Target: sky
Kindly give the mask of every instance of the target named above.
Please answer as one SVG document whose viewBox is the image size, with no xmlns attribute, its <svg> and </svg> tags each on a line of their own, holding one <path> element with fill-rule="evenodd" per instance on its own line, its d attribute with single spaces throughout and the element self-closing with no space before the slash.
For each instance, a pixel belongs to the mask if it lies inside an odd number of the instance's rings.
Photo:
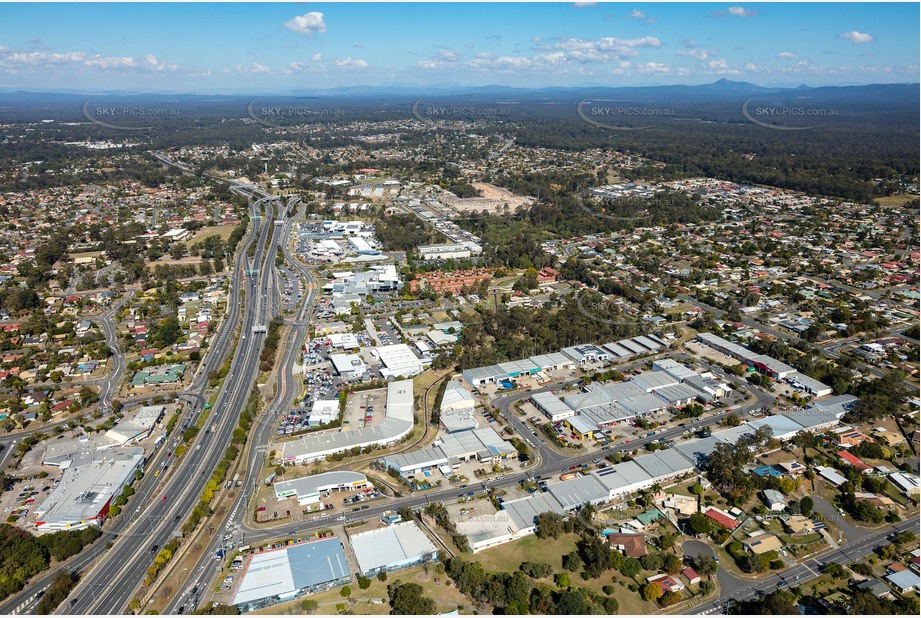
<svg viewBox="0 0 921 618">
<path fill-rule="evenodd" d="M 126 91 L 199 93 L 276 93 L 363 85 L 431 87 L 501 85 L 529 88 L 598 85 L 614 86 L 709 83 L 723 78 L 769 86 L 911 83 L 919 82 L 919 5 L 915 3 L 748 3 L 744 4 L 646 3 L 298 3 L 267 4 L 221 3 L 181 4 L 0 4 L 0 88 L 83 92 Z"/>
</svg>

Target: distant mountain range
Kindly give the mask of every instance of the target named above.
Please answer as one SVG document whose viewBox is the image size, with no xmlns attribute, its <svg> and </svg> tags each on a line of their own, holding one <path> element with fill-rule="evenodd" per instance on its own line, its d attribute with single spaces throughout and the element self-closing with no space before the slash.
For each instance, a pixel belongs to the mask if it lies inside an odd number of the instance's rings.
<svg viewBox="0 0 921 618">
<path fill-rule="evenodd" d="M 881 97 L 918 95 L 919 83 L 828 86 L 767 87 L 723 78 L 713 83 L 696 85 L 553 87 L 532 89 L 495 85 L 476 87 L 454 85 L 420 86 L 358 86 L 323 89 L 297 89 L 287 92 L 219 94 L 172 93 L 115 91 L 93 92 L 50 92 L 0 88 L 0 97 L 6 101 L 38 98 L 50 102 L 56 98 L 63 99 L 92 96 L 109 97 L 149 97 L 161 100 L 230 100 L 256 96 L 268 98 L 304 97 L 339 98 L 371 96 L 393 98 L 416 96 L 438 97 L 447 96 L 491 97 L 500 96 L 531 100 L 539 98 L 562 98 L 587 97 L 620 98 L 634 100 L 669 99 L 705 100 L 710 99 L 735 99 L 765 94 L 795 94 L 799 96 L 867 99 Z"/>
</svg>

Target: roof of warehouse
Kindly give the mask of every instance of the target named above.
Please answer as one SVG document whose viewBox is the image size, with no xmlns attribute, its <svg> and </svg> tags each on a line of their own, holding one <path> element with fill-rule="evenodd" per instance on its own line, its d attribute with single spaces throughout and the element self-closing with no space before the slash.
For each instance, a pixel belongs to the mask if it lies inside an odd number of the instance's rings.
<svg viewBox="0 0 921 618">
<path fill-rule="evenodd" d="M 504 502 L 502 506 L 508 513 L 518 529 L 527 528 L 535 525 L 535 520 L 538 515 L 545 512 L 554 512 L 562 515 L 565 511 L 563 507 L 553 495 L 549 493 L 538 493 L 525 498 Z"/>
<path fill-rule="evenodd" d="M 688 471 L 694 467 L 692 462 L 677 450 L 667 449 L 640 456 L 634 459 L 634 462 L 644 469 L 651 477 L 657 477 L 677 474 Z"/>
<path fill-rule="evenodd" d="M 351 535 L 350 540 L 354 552 L 361 572 L 363 573 L 389 565 L 397 564 L 416 557 L 438 551 L 436 547 L 429 538 L 418 526 L 415 522 L 410 521 Z"/>
<path fill-rule="evenodd" d="M 246 603 L 277 595 L 289 595 L 302 588 L 349 576 L 349 569 L 338 538 L 333 537 L 299 544 L 253 555 L 240 581 L 240 586 L 234 598 L 234 604 Z"/>
<path fill-rule="evenodd" d="M 360 473 L 347 471 L 335 471 L 278 482 L 273 485 L 276 493 L 294 489 L 298 495 L 310 495 L 329 487 L 336 487 L 342 485 L 349 485 L 367 480 L 366 476 Z"/>
<path fill-rule="evenodd" d="M 593 473 L 607 487 L 609 491 L 616 491 L 624 489 L 631 486 L 651 480 L 651 475 L 647 472 L 635 461 L 629 461 L 614 465 L 607 468 Z"/>
<path fill-rule="evenodd" d="M 549 492 L 567 510 L 574 509 L 588 502 L 606 501 L 608 497 L 608 491 L 605 485 L 594 475 L 588 475 L 549 485 Z"/>
<path fill-rule="evenodd" d="M 532 395 L 531 399 L 542 408 L 551 414 L 563 412 L 572 411 L 564 402 L 551 392 L 540 392 Z"/>
</svg>

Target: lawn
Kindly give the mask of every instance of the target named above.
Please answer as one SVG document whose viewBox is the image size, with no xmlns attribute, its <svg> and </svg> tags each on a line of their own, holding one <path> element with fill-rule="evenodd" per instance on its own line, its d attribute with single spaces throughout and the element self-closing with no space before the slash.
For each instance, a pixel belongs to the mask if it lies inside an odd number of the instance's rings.
<svg viewBox="0 0 921 618">
<path fill-rule="evenodd" d="M 819 533 L 814 533 L 798 537 L 793 537 L 781 534 L 777 537 L 786 545 L 805 545 L 819 541 L 824 537 Z"/>
<path fill-rule="evenodd" d="M 519 540 L 486 550 L 475 555 L 475 561 L 480 562 L 485 570 L 496 572 L 506 572 L 510 573 L 518 570 L 522 562 L 527 561 L 548 563 L 557 571 L 562 570 L 562 556 L 575 550 L 576 541 L 580 538 L 575 534 L 564 534 L 556 539 L 540 539 L 535 535 L 529 535 Z"/>
<path fill-rule="evenodd" d="M 186 244 L 190 246 L 202 241 L 209 236 L 216 235 L 220 237 L 222 241 L 227 241 L 235 226 L 231 225 L 219 225 L 217 226 L 206 226 L 199 229 L 192 238 L 188 240 Z"/>
<path fill-rule="evenodd" d="M 356 580 L 350 584 L 351 598 L 358 602 L 351 608 L 351 613 L 362 615 L 388 615 L 390 610 L 387 600 L 387 585 L 397 580 L 406 583 L 419 583 L 423 588 L 424 594 L 435 600 L 441 612 L 451 611 L 461 606 L 467 607 L 471 602 L 454 587 L 447 585 L 451 581 L 446 575 L 435 575 L 435 566 L 430 566 L 430 574 L 426 575 L 422 566 L 388 574 L 387 580 L 383 583 L 375 577 L 371 577 L 371 587 L 361 591 Z M 315 614 L 337 614 L 336 605 L 340 603 L 348 604 L 348 600 L 341 596 L 341 587 L 307 596 L 292 602 L 271 606 L 252 613 L 264 615 L 293 614 L 304 614 L 300 603 L 305 599 L 312 599 L 319 603 L 319 607 Z M 440 579 L 440 584 L 436 585 L 434 581 L 436 577 Z"/>
<path fill-rule="evenodd" d="M 523 561 L 542 562 L 552 565 L 554 572 L 562 572 L 562 556 L 575 550 L 576 542 L 579 537 L 575 534 L 565 534 L 556 539 L 540 539 L 533 535 L 478 553 L 474 556 L 461 555 L 464 558 L 479 562 L 486 571 L 511 573 L 518 570 Z M 629 591 L 627 585 L 644 581 L 645 574 L 641 574 L 635 581 L 626 578 L 618 572 L 610 570 L 597 579 L 585 580 L 578 574 L 571 574 L 573 586 L 587 588 L 603 594 L 602 587 L 612 583 L 619 588 L 615 594 L 620 606 L 617 614 L 650 614 L 659 608 L 654 604 L 643 601 L 638 592 Z M 551 579 L 541 580 L 550 583 Z"/>
</svg>

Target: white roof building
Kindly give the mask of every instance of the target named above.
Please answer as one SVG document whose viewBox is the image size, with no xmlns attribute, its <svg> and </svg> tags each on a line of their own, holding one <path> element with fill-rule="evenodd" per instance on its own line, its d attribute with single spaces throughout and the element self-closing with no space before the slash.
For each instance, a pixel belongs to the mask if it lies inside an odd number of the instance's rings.
<svg viewBox="0 0 921 618">
<path fill-rule="evenodd" d="M 361 574 L 367 576 L 383 571 L 389 572 L 409 567 L 427 560 L 434 560 L 437 556 L 438 550 L 432 542 L 413 520 L 352 535 L 350 540 Z"/>
<path fill-rule="evenodd" d="M 380 372 L 386 377 L 402 377 L 406 378 L 414 376 L 423 371 L 422 361 L 418 358 L 406 344 L 394 344 L 387 346 L 380 346 L 372 350 L 372 354 L 376 354 L 383 366 Z"/>
</svg>

